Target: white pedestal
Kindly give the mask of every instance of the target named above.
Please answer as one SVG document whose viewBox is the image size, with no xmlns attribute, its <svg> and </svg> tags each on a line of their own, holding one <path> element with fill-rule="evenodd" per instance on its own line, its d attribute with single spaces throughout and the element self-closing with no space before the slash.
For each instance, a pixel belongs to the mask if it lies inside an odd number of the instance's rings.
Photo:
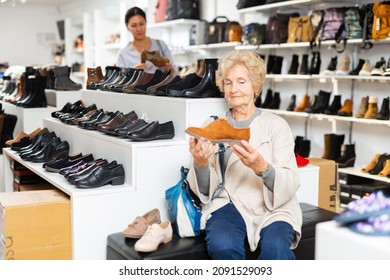
<svg viewBox="0 0 390 280">
<path fill-rule="evenodd" d="M 319 181 L 319 167 L 312 165 L 308 165 L 298 169 L 301 184 L 297 192 L 297 195 L 299 202 L 303 202 L 308 203 L 315 206 L 318 206 Z"/>
<path fill-rule="evenodd" d="M 81 97 L 81 90 L 73 91 L 58 91 L 50 89 L 46 89 L 45 91 L 48 103 L 52 106 L 56 107 L 59 111 L 67 102 L 74 103 L 82 98 Z"/>
<path fill-rule="evenodd" d="M 5 191 L 5 187 L 4 170 L 4 159 L 3 159 L 4 157 L 1 153 L 0 155 L 0 192 L 4 192 Z"/>
<path fill-rule="evenodd" d="M 316 229 L 315 252 L 315 259 L 324 260 L 390 260 L 390 236 L 369 236 L 357 233 L 354 232 L 334 221 L 325 222 L 317 224 Z"/>
</svg>

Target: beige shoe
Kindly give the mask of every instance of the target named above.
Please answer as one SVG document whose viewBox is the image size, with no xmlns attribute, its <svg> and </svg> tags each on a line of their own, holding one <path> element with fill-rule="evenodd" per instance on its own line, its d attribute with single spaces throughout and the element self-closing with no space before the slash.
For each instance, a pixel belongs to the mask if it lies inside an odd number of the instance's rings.
<svg viewBox="0 0 390 280">
<path fill-rule="evenodd" d="M 345 55 L 340 65 L 337 69 L 336 71 L 336 75 L 347 75 L 349 73 L 350 69 L 350 57 L 347 55 Z"/>
<path fill-rule="evenodd" d="M 134 244 L 134 249 L 139 252 L 151 252 L 157 250 L 158 246 L 162 243 L 167 243 L 171 241 L 173 232 L 172 227 L 170 221 L 165 221 L 165 222 L 158 224 L 157 223 L 150 225 L 144 235 Z"/>
<path fill-rule="evenodd" d="M 372 70 L 371 67 L 370 63 L 368 59 L 365 59 L 365 63 L 363 64 L 362 68 L 359 72 L 359 76 L 370 76 Z"/>
<path fill-rule="evenodd" d="M 146 213 L 142 216 L 139 216 L 130 224 L 128 226 L 122 233 L 125 237 L 132 238 L 141 238 L 145 233 L 150 225 L 157 223 L 157 224 L 161 222 L 161 219 L 159 210 L 155 208 Z"/>
</svg>

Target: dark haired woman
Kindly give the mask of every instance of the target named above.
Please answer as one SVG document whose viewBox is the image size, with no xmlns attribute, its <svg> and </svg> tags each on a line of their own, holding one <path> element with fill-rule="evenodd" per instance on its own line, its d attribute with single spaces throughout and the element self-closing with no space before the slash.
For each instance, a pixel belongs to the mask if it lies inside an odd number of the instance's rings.
<svg viewBox="0 0 390 280">
<path fill-rule="evenodd" d="M 169 59 L 169 62 L 160 68 L 166 71 L 172 70 L 175 71 L 176 67 L 173 61 L 172 56 L 165 42 L 161 40 L 151 38 L 146 35 L 146 28 L 147 22 L 145 12 L 141 9 L 137 7 L 133 7 L 126 12 L 125 21 L 126 26 L 133 36 L 133 41 L 128 44 L 123 48 L 119 52 L 117 60 L 117 67 L 142 69 L 146 72 L 150 73 L 154 73 L 159 67 L 156 66 L 151 62 L 147 60 L 145 63 L 141 63 L 141 54 L 144 50 L 149 51 L 159 51 L 161 55 Z"/>
</svg>

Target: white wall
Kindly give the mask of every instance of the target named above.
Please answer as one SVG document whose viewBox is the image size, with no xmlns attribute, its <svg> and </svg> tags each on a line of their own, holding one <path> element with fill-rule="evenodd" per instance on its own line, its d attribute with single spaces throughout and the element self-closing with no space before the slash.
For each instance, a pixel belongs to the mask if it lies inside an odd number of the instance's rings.
<svg viewBox="0 0 390 280">
<path fill-rule="evenodd" d="M 56 23 L 60 16 L 57 8 L 46 6 L 36 6 L 18 5 L 15 7 L 10 7 L 2 5 L 0 9 L 1 29 L 0 60 L 8 61 L 10 65 L 20 65 L 25 66 L 37 64 L 47 64 L 53 62 L 52 49 L 52 43 L 59 42 L 59 37 Z M 45 37 L 55 36 L 54 41 L 48 42 Z"/>
</svg>

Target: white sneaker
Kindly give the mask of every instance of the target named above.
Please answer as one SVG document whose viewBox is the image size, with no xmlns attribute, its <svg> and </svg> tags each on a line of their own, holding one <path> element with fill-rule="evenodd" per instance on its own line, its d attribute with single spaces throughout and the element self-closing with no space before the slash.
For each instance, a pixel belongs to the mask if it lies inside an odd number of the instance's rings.
<svg viewBox="0 0 390 280">
<path fill-rule="evenodd" d="M 386 68 L 383 74 L 381 75 L 386 76 L 390 76 L 390 59 L 389 57 Z"/>
<path fill-rule="evenodd" d="M 167 243 L 171 241 L 173 232 L 172 227 L 170 221 L 165 221 L 165 222 L 158 224 L 157 223 L 150 225 L 145 233 L 134 245 L 134 249 L 139 252 L 151 252 L 157 250 L 158 246 L 162 243 Z"/>
<path fill-rule="evenodd" d="M 377 61 L 375 66 L 372 70 L 370 74 L 372 76 L 383 76 L 381 75 L 385 72 L 385 68 L 386 62 L 383 56 L 381 59 Z"/>
</svg>

